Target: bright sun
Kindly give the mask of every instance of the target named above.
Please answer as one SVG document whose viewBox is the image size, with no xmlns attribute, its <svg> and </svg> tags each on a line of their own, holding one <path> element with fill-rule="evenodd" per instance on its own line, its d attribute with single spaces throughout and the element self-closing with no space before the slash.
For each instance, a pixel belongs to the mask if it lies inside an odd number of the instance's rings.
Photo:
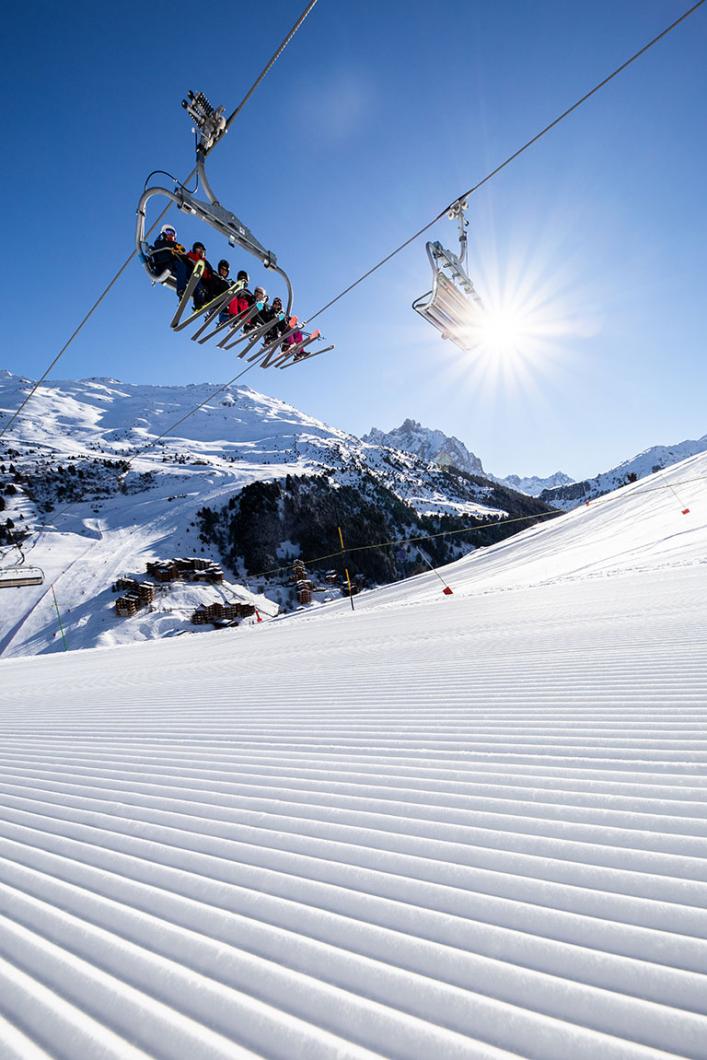
<svg viewBox="0 0 707 1060">
<path fill-rule="evenodd" d="M 479 297 L 466 297 L 468 312 L 465 323 L 459 321 L 457 339 L 445 342 L 445 386 L 451 391 L 472 395 L 481 402 L 504 402 L 516 398 L 536 409 L 557 390 L 561 377 L 573 379 L 587 355 L 582 345 L 601 331 L 602 286 L 596 281 L 588 281 L 583 273 L 581 260 L 560 229 L 543 224 L 530 240 L 515 234 L 516 246 L 498 246 L 492 230 L 487 231 L 482 252 L 471 261 L 467 273 Z"/>
<path fill-rule="evenodd" d="M 482 313 L 478 323 L 479 345 L 483 348 L 497 353 L 502 356 L 517 352 L 529 338 L 532 328 L 531 323 L 525 314 L 512 310 L 487 309 Z"/>
<path fill-rule="evenodd" d="M 538 393 L 542 377 L 551 378 L 568 363 L 574 336 L 587 332 L 574 296 L 568 306 L 568 278 L 560 269 L 554 271 L 535 262 L 535 269 L 527 260 L 521 265 L 511 259 L 505 271 L 497 267 L 482 271 L 478 286 L 483 299 L 483 308 L 473 308 L 469 325 L 470 352 L 450 367 L 453 376 L 464 379 L 478 391 L 488 393 L 495 391 L 521 391 Z"/>
</svg>

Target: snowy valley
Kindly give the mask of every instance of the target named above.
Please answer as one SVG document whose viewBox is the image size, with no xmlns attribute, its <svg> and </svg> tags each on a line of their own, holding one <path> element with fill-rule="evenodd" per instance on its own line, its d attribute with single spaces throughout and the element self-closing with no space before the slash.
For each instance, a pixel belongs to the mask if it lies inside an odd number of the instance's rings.
<svg viewBox="0 0 707 1060">
<path fill-rule="evenodd" d="M 282 3 L 197 11 L 131 3 L 7 4 L 2 13 L 12 199 L 3 214 L 7 265 L 2 321 L 7 370 L 0 370 L 0 1060 L 707 1060 L 707 438 L 704 411 L 707 370 L 703 283 L 707 221 L 701 129 L 707 92 L 707 0 L 611 2 Z"/>
<path fill-rule="evenodd" d="M 109 378 L 44 384 L 0 450 L 1 503 L 0 538 L 8 562 L 18 562 L 20 553 L 9 549 L 13 539 L 20 543 L 27 563 L 43 568 L 45 585 L 3 594 L 0 609 L 0 652 L 6 656 L 106 645 L 209 629 L 211 625 L 193 625 L 194 612 L 206 606 L 242 604 L 257 609 L 250 621 L 266 620 L 299 604 L 291 563 L 337 552 L 337 526 L 342 524 L 351 553 L 347 565 L 355 589 L 396 580 L 497 541 L 550 510 L 546 504 L 462 470 L 440 467 L 408 453 L 363 441 L 245 386 L 218 390 L 212 383 L 181 387 L 136 386 Z M 224 581 L 210 585 L 179 582 L 155 587 L 155 600 L 131 617 L 116 619 L 114 587 L 120 579 L 145 578 L 148 562 L 193 557 L 222 566 Z M 328 601 L 342 594 L 343 567 L 328 560 L 314 572 L 312 603 Z M 18 405 L 30 382 L 6 372 L 0 378 L 0 409 L 6 417 Z M 408 539 L 410 545 L 372 550 L 360 546 Z"/>
</svg>

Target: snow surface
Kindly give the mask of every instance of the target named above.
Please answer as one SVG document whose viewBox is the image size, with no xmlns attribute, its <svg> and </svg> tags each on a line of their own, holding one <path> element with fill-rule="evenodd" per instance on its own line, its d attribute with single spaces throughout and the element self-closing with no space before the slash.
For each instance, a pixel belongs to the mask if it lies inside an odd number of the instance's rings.
<svg viewBox="0 0 707 1060">
<path fill-rule="evenodd" d="M 448 597 L 433 573 L 344 602 L 234 632 L 0 663 L 0 790 L 0 1052 L 3 1056 L 108 1057 L 495 1057 L 513 1055 L 579 1060 L 707 1055 L 707 602 L 707 456 L 702 455 L 441 570 L 455 592 Z"/>
</svg>

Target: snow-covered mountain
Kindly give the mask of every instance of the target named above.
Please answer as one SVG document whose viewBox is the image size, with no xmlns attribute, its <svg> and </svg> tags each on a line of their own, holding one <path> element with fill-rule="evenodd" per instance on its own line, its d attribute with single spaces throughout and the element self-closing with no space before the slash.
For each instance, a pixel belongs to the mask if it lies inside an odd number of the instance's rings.
<svg viewBox="0 0 707 1060">
<path fill-rule="evenodd" d="M 538 496 L 552 506 L 561 510 L 570 510 L 585 502 L 603 495 L 627 483 L 645 478 L 646 476 L 673 465 L 694 455 L 707 451 L 707 435 L 695 440 L 688 440 L 669 446 L 654 446 L 625 461 L 613 468 L 590 479 L 569 484 L 558 484 L 557 488 L 548 488 L 538 492 Z"/>
<path fill-rule="evenodd" d="M 539 496 L 543 491 L 557 487 L 571 484 L 574 480 L 562 471 L 558 471 L 548 477 L 531 476 L 525 477 L 512 474 L 500 479 L 491 475 L 487 476 L 494 480 L 502 483 L 510 488 L 534 497 Z"/>
<path fill-rule="evenodd" d="M 113 379 L 97 377 L 83 380 L 48 382 L 37 393 L 5 439 L 39 462 L 44 455 L 69 459 L 82 455 L 127 459 L 164 432 L 168 436 L 135 465 L 168 476 L 176 465 L 208 468 L 208 472 L 190 472 L 197 475 L 219 473 L 243 483 L 264 477 L 273 478 L 289 472 L 320 472 L 323 466 L 345 470 L 352 464 L 366 467 L 421 514 L 471 514 L 505 509 L 483 503 L 485 488 L 454 479 L 429 465 L 427 457 L 412 458 L 405 452 L 392 452 L 386 443 L 369 443 L 303 413 L 287 403 L 244 386 L 227 388 L 217 393 L 214 384 L 193 384 L 186 386 L 153 386 L 129 384 Z M 6 371 L 0 377 L 0 424 L 18 406 L 31 382 Z M 468 470 L 478 475 L 481 464 L 472 462 Z M 175 430 L 171 426 L 184 417 Z"/>
<path fill-rule="evenodd" d="M 441 563 L 519 528 L 515 525 L 465 533 L 463 526 L 497 522 L 506 515 L 527 517 L 547 511 L 547 506 L 461 471 L 430 465 L 412 454 L 365 442 L 248 387 L 232 387 L 218 392 L 215 385 L 141 386 L 106 378 L 44 383 L 0 445 L 0 549 L 23 537 L 27 560 L 46 571 L 45 586 L 4 592 L 0 621 L 0 651 L 6 655 L 54 650 L 61 644 L 49 586 L 59 597 L 71 645 L 84 647 L 186 632 L 196 607 L 233 599 L 254 603 L 267 615 L 296 604 L 294 590 L 283 583 L 284 575 L 252 584 L 252 573 L 285 566 L 297 556 L 325 555 L 337 547 L 337 520 L 346 518 L 348 546 L 454 530 L 428 545 L 385 552 L 385 562 L 367 565 L 368 552 L 348 564 L 370 583 L 400 577 L 430 562 Z M 159 606 L 117 622 L 111 585 L 121 578 L 144 574 L 148 561 L 193 556 L 228 564 L 224 586 L 189 585 L 174 591 L 160 590 Z M 19 404 L 30 382 L 5 372 L 0 380 L 0 425 Z M 337 587 L 317 598 L 324 601 L 340 591 Z M 20 555 L 8 552 L 6 562 Z"/>
<path fill-rule="evenodd" d="M 538 496 L 546 489 L 572 483 L 572 479 L 560 470 L 547 477 L 510 475 L 502 479 L 484 470 L 481 459 L 468 449 L 463 442 L 454 436 L 449 436 L 440 430 L 427 428 L 413 419 L 406 419 L 399 427 L 387 432 L 374 427 L 363 437 L 363 441 L 394 448 L 414 454 L 422 460 L 442 466 L 458 468 L 472 475 L 478 475 L 514 490 L 534 497 Z"/>
<path fill-rule="evenodd" d="M 413 419 L 407 419 L 398 427 L 386 433 L 374 427 L 363 437 L 362 441 L 381 446 L 386 446 L 412 453 L 427 463 L 435 463 L 441 466 L 453 466 L 473 475 L 485 475 L 481 461 L 474 453 L 470 452 L 458 438 L 446 435 L 442 431 L 426 428 Z"/>
</svg>

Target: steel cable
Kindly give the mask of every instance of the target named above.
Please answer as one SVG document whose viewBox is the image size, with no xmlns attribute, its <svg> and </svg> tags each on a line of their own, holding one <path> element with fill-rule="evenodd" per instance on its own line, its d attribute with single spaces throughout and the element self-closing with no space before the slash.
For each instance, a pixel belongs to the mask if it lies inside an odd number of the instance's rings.
<svg viewBox="0 0 707 1060">
<path fill-rule="evenodd" d="M 699 0 L 626 60 L 491 171 L 427 223 L 307 319 L 306 324 L 318 317 L 437 223 L 459 199 L 468 197 L 494 177 L 634 62 L 702 6 L 706 0 Z M 0 432 L 1 439 L 44 380 L 136 254 L 133 250 L 62 349 L 10 419 Z M 227 120 L 226 129 L 230 126 L 289 43 L 318 0 L 310 0 L 305 9 L 249 90 Z M 212 392 L 207 398 L 197 404 L 177 421 L 130 458 L 130 462 L 153 447 L 173 430 L 248 371 L 251 365 Z M 147 233 L 151 233 L 170 208 L 171 202 L 162 211 Z M 187 185 L 196 171 L 195 167 L 183 181 Z M 65 508 L 55 519 L 64 515 Z"/>
<path fill-rule="evenodd" d="M 0 439 L 2 439 L 44 381 L 82 330 L 91 317 L 137 254 L 134 248 L 122 264 L 61 349 L 48 366 L 42 375 L 33 385 L 30 391 L 0 431 Z M 227 120 L 226 129 L 228 129 L 250 99 L 258 87 L 290 42 L 318 0 L 310 0 L 306 7 L 277 49 L 251 86 L 246 94 Z M 163 209 L 145 234 L 147 238 L 160 223 L 173 204 L 169 202 Z M 196 166 L 181 183 L 187 187 L 196 174 Z"/>
<path fill-rule="evenodd" d="M 488 182 L 606 85 L 673 30 L 704 4 L 706 0 L 698 0 L 691 7 L 581 97 L 469 189 L 456 198 L 431 220 L 384 257 L 307 319 L 306 323 L 310 323 L 386 264 L 393 258 L 442 219 L 456 203 L 470 196 Z"/>
</svg>

